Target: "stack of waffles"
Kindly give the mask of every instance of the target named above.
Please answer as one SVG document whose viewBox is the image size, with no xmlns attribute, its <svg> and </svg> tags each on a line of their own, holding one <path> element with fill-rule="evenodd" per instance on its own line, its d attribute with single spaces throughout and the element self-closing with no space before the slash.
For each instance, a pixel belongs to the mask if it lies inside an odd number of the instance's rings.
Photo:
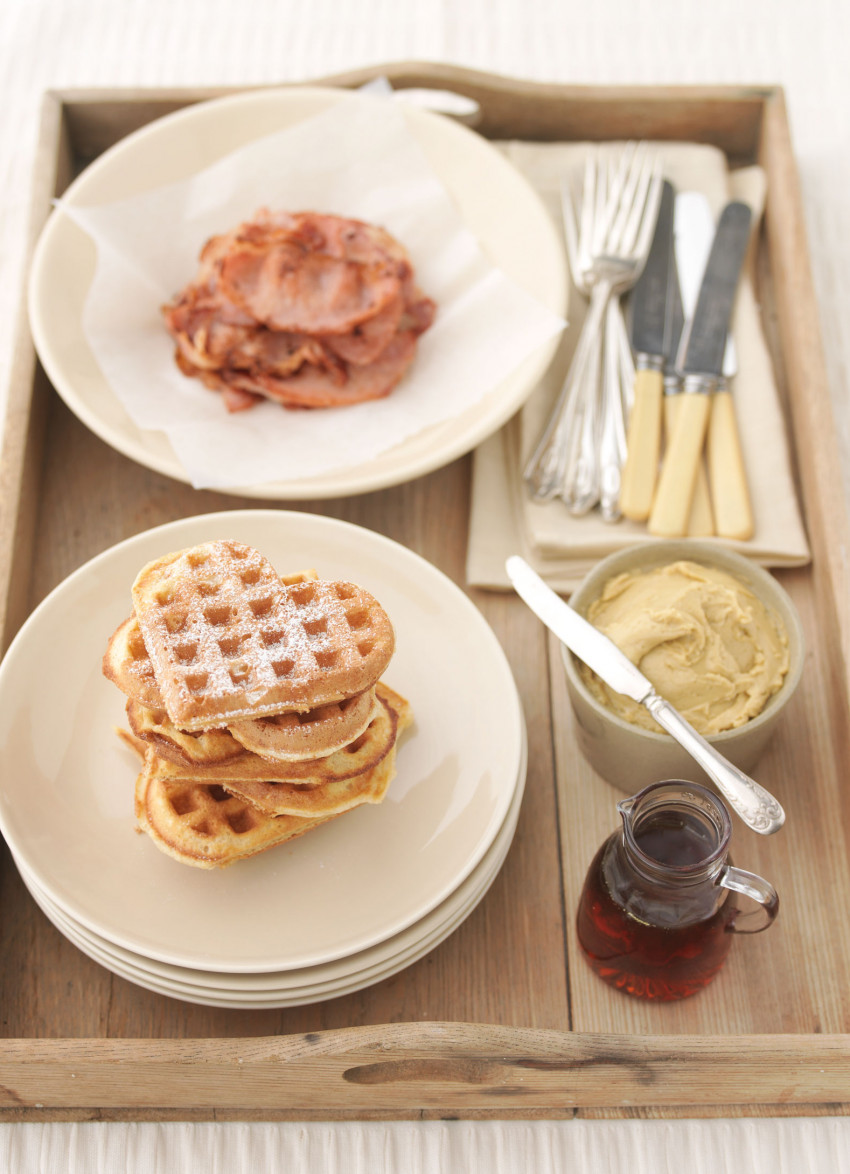
<svg viewBox="0 0 850 1174">
<path fill-rule="evenodd" d="M 110 637 L 102 671 L 126 694 L 129 729 L 118 733 L 143 759 L 134 794 L 137 824 L 167 855 L 199 868 L 221 867 L 292 839 L 360 805 L 380 803 L 394 774 L 397 737 L 412 720 L 409 704 L 380 679 L 395 649 L 391 621 L 373 595 L 351 582 L 320 580 L 312 570 L 282 577 L 258 551 L 232 540 L 217 540 L 165 556 L 143 567 L 132 587 L 133 613 Z"/>
</svg>

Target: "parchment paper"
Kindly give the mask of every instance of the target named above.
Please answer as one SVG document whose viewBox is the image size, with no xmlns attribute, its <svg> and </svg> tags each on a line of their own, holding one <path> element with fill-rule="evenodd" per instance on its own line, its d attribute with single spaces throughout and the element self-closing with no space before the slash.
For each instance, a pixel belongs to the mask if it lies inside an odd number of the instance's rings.
<svg viewBox="0 0 850 1174">
<path fill-rule="evenodd" d="M 190 179 L 133 198 L 94 207 L 59 205 L 96 241 L 98 260 L 83 314 L 83 330 L 104 376 L 138 427 L 165 432 L 194 487 L 230 488 L 315 475 L 364 462 L 431 425 L 456 416 L 482 398 L 564 323 L 490 263 L 407 126 L 401 109 L 383 96 L 352 94 L 326 112 L 238 149 Z M 237 415 L 227 413 L 221 397 L 177 371 L 173 343 L 161 321 L 160 307 L 195 276 L 200 249 L 211 235 L 232 228 L 263 206 L 293 211 L 320 210 L 383 225 L 409 249 L 420 288 L 438 304 L 435 324 L 420 339 L 416 359 L 397 388 L 386 399 L 342 408 L 291 411 L 269 402 Z"/>
</svg>

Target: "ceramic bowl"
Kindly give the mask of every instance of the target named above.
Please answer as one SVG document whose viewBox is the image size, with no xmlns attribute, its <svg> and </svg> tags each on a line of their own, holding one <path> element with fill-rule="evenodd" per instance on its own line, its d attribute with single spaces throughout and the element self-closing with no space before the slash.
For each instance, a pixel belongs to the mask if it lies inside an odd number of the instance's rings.
<svg viewBox="0 0 850 1174">
<path fill-rule="evenodd" d="M 644 571 L 685 559 L 724 570 L 743 583 L 783 621 L 789 639 L 789 670 L 780 689 L 770 698 L 762 712 L 741 727 L 708 736 L 707 740 L 740 769 L 751 774 L 799 683 L 804 659 L 804 643 L 801 622 L 790 597 L 769 572 L 728 548 L 700 540 L 660 541 L 628 547 L 597 563 L 570 598 L 571 605 L 584 615 L 610 579 L 626 571 Z M 658 780 L 675 779 L 707 782 L 704 772 L 669 734 L 641 729 L 616 715 L 592 695 L 579 674 L 577 658 L 564 646 L 562 656 L 581 750 L 594 769 L 609 782 L 631 794 Z"/>
</svg>

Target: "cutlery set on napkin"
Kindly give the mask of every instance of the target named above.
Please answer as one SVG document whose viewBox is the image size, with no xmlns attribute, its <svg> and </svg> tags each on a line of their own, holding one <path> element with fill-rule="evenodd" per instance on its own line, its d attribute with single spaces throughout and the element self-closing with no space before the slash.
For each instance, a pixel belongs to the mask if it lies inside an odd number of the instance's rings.
<svg viewBox="0 0 850 1174">
<path fill-rule="evenodd" d="M 739 201 L 729 202 L 722 211 L 707 260 L 693 255 L 700 247 L 675 214 L 677 198 L 670 183 L 666 182 L 653 245 L 632 297 L 632 340 L 639 372 L 646 377 L 635 387 L 635 403 L 630 420 L 621 504 L 624 515 L 636 521 L 647 520 L 649 532 L 662 537 L 682 537 L 694 533 L 746 540 L 753 535 L 753 522 L 734 413 L 719 410 L 715 427 L 708 429 L 709 417 L 713 417 L 728 339 L 728 327 L 749 238 L 752 215 L 749 206 Z M 690 278 L 702 259 L 706 261 L 695 301 L 688 296 L 687 314 L 681 294 L 680 253 Z M 709 433 L 709 494 L 701 478 L 697 511 L 690 525 L 696 486 L 707 429 Z M 662 427 L 666 434 L 666 449 L 658 475 L 658 457 Z M 690 202 L 677 207 L 700 207 L 699 193 L 682 193 Z M 727 389 L 719 394 L 727 400 L 730 394 Z M 705 212 L 711 225 L 710 212 L 704 203 Z"/>
<path fill-rule="evenodd" d="M 796 499 L 781 406 L 756 302 L 748 257 L 764 199 L 764 176 L 758 167 L 728 173 L 723 155 L 712 147 L 684 143 L 653 146 L 662 176 L 653 233 L 633 288 L 624 298 L 635 384 L 627 387 L 628 363 L 617 368 L 627 425 L 617 508 L 556 492 L 540 493 L 531 471 L 563 385 L 574 381 L 585 290 L 573 288 L 568 314 L 571 324 L 547 376 L 512 423 L 476 451 L 467 573 L 470 584 L 508 587 L 503 568 L 505 555 L 518 549 L 554 588 L 569 591 L 597 559 L 623 546 L 660 537 L 713 537 L 736 545 L 765 566 L 802 565 L 810 558 Z M 600 149 L 595 144 L 505 144 L 506 153 L 539 191 L 556 220 L 561 216 L 561 186 Z M 605 385 L 613 369 L 603 361 L 594 373 L 601 406 L 610 400 Z M 735 403 L 729 387 L 735 377 Z"/>
</svg>

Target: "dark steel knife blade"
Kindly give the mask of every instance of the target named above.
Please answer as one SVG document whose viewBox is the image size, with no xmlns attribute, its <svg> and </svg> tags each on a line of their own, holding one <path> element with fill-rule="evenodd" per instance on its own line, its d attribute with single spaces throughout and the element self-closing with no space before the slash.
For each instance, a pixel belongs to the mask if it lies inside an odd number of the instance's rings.
<svg viewBox="0 0 850 1174">
<path fill-rule="evenodd" d="M 682 336 L 685 326 L 685 317 L 675 250 L 669 267 L 667 307 L 665 329 L 665 352 L 667 359 L 665 367 L 665 389 L 667 385 L 667 380 L 672 379 L 678 388 L 680 378 L 675 366 Z"/>
<path fill-rule="evenodd" d="M 689 377 L 708 379 L 713 385 L 721 375 L 729 325 L 741 270 L 748 245 L 752 214 L 749 206 L 741 202 L 733 202 L 726 205 L 721 215 L 706 267 L 696 305 L 689 329 L 680 366 L 687 386 Z"/>
<path fill-rule="evenodd" d="M 631 297 L 631 327 L 632 345 L 638 366 L 661 368 L 665 360 L 671 357 L 665 333 L 667 313 L 669 269 L 673 255 L 674 192 L 671 182 L 666 180 L 663 184 L 656 228 L 644 268 L 633 289 Z"/>
</svg>

